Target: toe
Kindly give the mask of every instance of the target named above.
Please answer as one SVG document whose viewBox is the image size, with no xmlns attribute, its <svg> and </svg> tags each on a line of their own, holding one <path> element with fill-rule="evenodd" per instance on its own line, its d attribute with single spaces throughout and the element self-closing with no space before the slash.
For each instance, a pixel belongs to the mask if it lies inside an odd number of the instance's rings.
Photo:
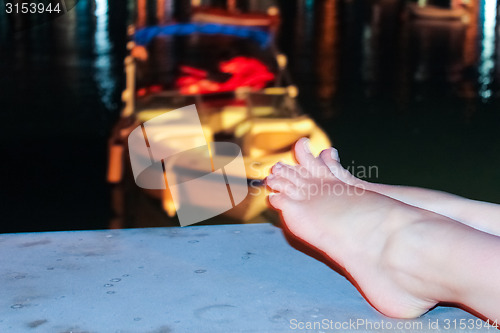
<svg viewBox="0 0 500 333">
<path fill-rule="evenodd" d="M 266 183 L 268 187 L 275 191 L 285 195 L 294 200 L 304 200 L 305 196 L 302 190 L 292 183 L 292 182 L 285 178 L 271 174 L 266 179 Z"/>
<path fill-rule="evenodd" d="M 340 165 L 339 160 L 339 159 L 335 157 L 338 156 L 337 150 L 334 148 L 330 148 L 322 151 L 319 156 L 320 158 L 335 176 L 338 177 L 338 175 L 340 171 L 340 170 L 344 168 Z"/>
<path fill-rule="evenodd" d="M 346 183 L 350 184 L 353 177 L 349 172 L 350 171 L 345 170 L 339 162 L 340 160 L 338 156 L 338 151 L 334 148 L 330 148 L 321 152 L 319 156 L 320 158 L 329 169 L 334 176 L 340 180 Z"/>
<path fill-rule="evenodd" d="M 294 147 L 294 152 L 295 158 L 299 164 L 305 167 L 313 162 L 315 158 L 314 157 L 310 150 L 310 140 L 307 138 L 300 138 L 296 143 Z"/>
<path fill-rule="evenodd" d="M 305 138 L 301 138 L 295 145 L 294 149 L 295 157 L 297 161 L 300 165 L 306 169 L 315 177 L 330 177 L 331 173 L 328 168 L 325 164 L 322 159 L 314 157 L 310 150 L 309 145 L 309 139 Z"/>
<path fill-rule="evenodd" d="M 331 149 L 327 149 L 331 152 L 330 153 L 331 158 L 340 163 L 340 159 L 339 155 L 338 150 L 333 147 L 329 148 Z"/>
<path fill-rule="evenodd" d="M 281 162 L 279 162 L 275 165 L 274 165 L 271 171 L 273 175 L 279 176 L 284 178 L 288 180 L 298 187 L 302 187 L 307 185 L 307 180 L 310 176 L 309 172 L 303 167 L 299 165 L 292 166 Z"/>
</svg>

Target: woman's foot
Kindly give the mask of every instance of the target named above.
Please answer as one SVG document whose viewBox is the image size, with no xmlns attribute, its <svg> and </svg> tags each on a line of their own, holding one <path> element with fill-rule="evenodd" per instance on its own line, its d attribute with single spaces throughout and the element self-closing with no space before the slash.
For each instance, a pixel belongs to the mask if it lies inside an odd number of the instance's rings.
<svg viewBox="0 0 500 333">
<path fill-rule="evenodd" d="M 481 231 L 489 233 L 493 235 L 500 236 L 500 205 L 467 199 L 444 192 L 414 187 L 398 186 L 372 183 L 359 179 L 354 176 L 340 164 L 340 160 L 337 150 L 333 147 L 323 151 L 316 159 L 325 164 L 331 172 L 340 180 L 347 184 L 375 192 L 413 206 L 419 208 L 431 211 L 467 225 Z"/>
<path fill-rule="evenodd" d="M 286 227 L 297 237 L 320 250 L 344 268 L 362 291 L 369 302 L 383 314 L 399 318 L 413 318 L 421 315 L 437 304 L 439 300 L 447 301 L 448 290 L 434 281 L 435 277 L 432 263 L 424 263 L 424 257 L 418 257 L 422 246 L 432 245 L 435 240 L 425 234 L 417 234 L 422 230 L 420 221 L 431 219 L 440 220 L 444 217 L 402 203 L 374 192 L 364 190 L 361 183 L 351 186 L 345 177 L 342 181 L 334 175 L 349 177 L 328 168 L 322 160 L 314 158 L 308 149 L 307 139 L 300 139 L 295 148 L 295 156 L 300 165 L 290 166 L 279 163 L 272 168 L 272 173 L 267 179 L 268 186 L 275 192 L 269 198 L 271 205 L 281 211 Z"/>
</svg>

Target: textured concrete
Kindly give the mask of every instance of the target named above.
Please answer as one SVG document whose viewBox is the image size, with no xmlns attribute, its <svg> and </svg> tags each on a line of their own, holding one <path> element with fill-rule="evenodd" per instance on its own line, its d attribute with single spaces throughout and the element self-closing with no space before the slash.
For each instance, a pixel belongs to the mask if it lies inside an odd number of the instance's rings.
<svg viewBox="0 0 500 333">
<path fill-rule="evenodd" d="M 453 329 L 444 330 L 447 321 L 475 318 L 459 309 L 439 307 L 415 321 L 400 321 L 388 319 L 372 309 L 351 284 L 324 264 L 294 249 L 285 241 L 280 229 L 268 224 L 254 225 L 237 225 L 47 233 L 0 235 L 0 332 L 242 332 L 251 332 L 336 331 L 335 326 L 363 319 L 371 322 L 374 331 L 382 331 L 377 325 L 393 325 L 392 333 L 403 330 L 394 329 L 399 322 L 408 325 L 420 322 L 422 326 L 408 331 L 439 331 L 428 328 L 429 322 L 438 323 L 442 331 L 458 331 Z M 312 326 L 315 321 L 329 322 L 325 329 L 299 330 L 295 324 L 310 322 Z M 358 331 L 369 331 L 369 325 L 357 326 Z"/>
</svg>

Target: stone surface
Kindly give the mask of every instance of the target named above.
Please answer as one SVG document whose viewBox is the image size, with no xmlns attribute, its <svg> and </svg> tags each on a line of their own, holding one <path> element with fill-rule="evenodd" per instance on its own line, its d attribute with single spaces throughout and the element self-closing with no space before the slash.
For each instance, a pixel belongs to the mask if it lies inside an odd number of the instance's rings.
<svg viewBox="0 0 500 333">
<path fill-rule="evenodd" d="M 280 229 L 268 224 L 249 225 L 197 226 L 182 228 L 163 228 L 0 235 L 0 332 L 265 332 L 290 332 L 294 331 L 323 332 L 340 331 L 338 326 L 353 330 L 353 322 L 359 331 L 379 331 L 389 328 L 394 332 L 440 331 L 429 327 L 429 323 L 438 324 L 441 331 L 457 331 L 460 320 L 477 320 L 471 315 L 456 308 L 438 307 L 417 320 L 401 321 L 386 318 L 373 309 L 347 280 L 319 261 L 291 247 L 284 238 Z M 301 330 L 299 325 L 313 325 L 316 321 L 316 329 Z"/>
</svg>

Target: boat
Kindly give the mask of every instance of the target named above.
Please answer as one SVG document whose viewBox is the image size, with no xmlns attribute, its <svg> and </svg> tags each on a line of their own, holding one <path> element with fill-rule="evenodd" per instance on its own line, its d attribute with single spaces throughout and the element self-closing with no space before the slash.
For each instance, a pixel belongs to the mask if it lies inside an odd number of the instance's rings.
<svg viewBox="0 0 500 333">
<path fill-rule="evenodd" d="M 468 22 L 468 15 L 467 11 L 463 8 L 444 8 L 436 6 L 430 5 L 421 6 L 417 3 L 409 3 L 407 6 L 409 13 L 413 18 L 425 20 L 439 21 L 457 21 Z"/>
<path fill-rule="evenodd" d="M 274 43 L 276 18 L 269 18 L 267 26 L 262 26 L 262 19 L 257 26 L 251 26 L 247 20 L 241 25 L 235 25 L 239 20 L 229 20 L 226 14 L 221 23 L 218 17 L 222 14 L 218 11 L 209 15 L 194 14 L 192 22 L 139 28 L 129 27 L 131 40 L 128 45 L 130 53 L 125 59 L 126 87 L 122 96 L 124 107 L 109 141 L 109 163 L 107 179 L 109 183 L 116 184 L 131 176 L 130 153 L 137 154 L 136 148 L 128 144 L 127 138 L 135 128 L 167 112 L 195 104 L 204 130 L 199 145 L 214 142 L 233 142 L 240 146 L 246 172 L 245 184 L 248 188 L 248 194 L 243 201 L 222 215 L 240 221 L 251 220 L 267 209 L 267 192 L 263 180 L 269 173 L 271 167 L 279 161 L 291 164 L 295 163 L 291 150 L 294 144 L 301 137 L 309 137 L 312 152 L 317 154 L 331 143 L 327 135 L 311 117 L 301 111 L 297 102 L 298 88 L 292 84 L 286 69 L 287 57 L 278 52 Z M 182 54 L 187 63 L 176 63 L 175 70 L 176 76 L 163 71 L 161 77 L 169 76 L 171 81 L 153 85 L 142 71 L 151 72 L 146 63 L 154 58 L 148 49 L 158 40 L 171 46 L 176 43 L 183 46 Z M 161 200 L 164 211 L 172 218 L 179 208 L 173 194 L 167 189 L 143 189 L 149 196 Z M 243 45 L 243 54 L 231 54 L 228 59 L 216 62 L 209 52 L 201 57 L 196 48 L 199 44 L 203 50 L 222 51 L 226 46 L 232 51 Z M 157 127 L 155 133 L 163 133 L 165 146 L 174 145 L 178 150 L 183 141 L 178 139 L 187 135 L 185 130 L 176 138 L 178 131 Z M 186 174 L 199 171 L 196 163 L 177 164 L 175 170 L 179 179 Z M 201 58 L 203 64 L 194 64 L 186 60 Z M 173 69 L 169 64 L 156 64 L 160 67 Z M 214 73 L 213 68 L 218 68 L 219 72 Z M 215 46 L 207 47 L 213 41 Z"/>
<path fill-rule="evenodd" d="M 280 23 L 279 11 L 277 7 L 272 6 L 268 8 L 267 13 L 249 13 L 229 12 L 223 9 L 218 8 L 202 7 L 194 8 L 191 22 L 210 23 L 219 23 L 229 25 L 233 25 L 255 27 L 270 30 L 274 33 L 276 33 Z"/>
</svg>

